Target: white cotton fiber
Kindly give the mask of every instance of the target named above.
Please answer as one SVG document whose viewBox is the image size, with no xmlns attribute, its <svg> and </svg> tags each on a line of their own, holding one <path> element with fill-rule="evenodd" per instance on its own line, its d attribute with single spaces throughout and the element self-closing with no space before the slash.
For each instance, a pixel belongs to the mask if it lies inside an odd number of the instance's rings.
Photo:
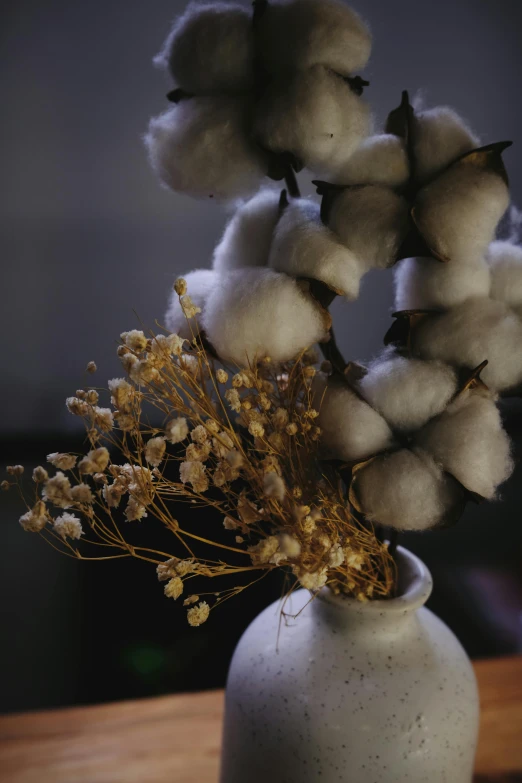
<svg viewBox="0 0 522 783">
<path fill-rule="evenodd" d="M 522 380 L 522 323 L 504 303 L 487 298 L 475 298 L 453 308 L 443 314 L 427 318 L 413 332 L 413 348 L 415 353 L 423 358 L 438 359 L 457 366 L 473 369 L 487 359 L 488 364 L 481 374 L 481 378 L 492 391 L 504 391 L 518 387 Z"/>
<path fill-rule="evenodd" d="M 254 137 L 262 147 L 277 153 L 287 152 L 292 153 L 308 168 L 320 175 L 329 176 L 342 166 L 360 143 L 370 133 L 371 118 L 368 106 L 362 99 L 353 93 L 343 79 L 322 66 L 316 66 L 304 72 L 289 74 L 273 80 L 268 86 L 256 105 L 253 129 Z"/>
<path fill-rule="evenodd" d="M 420 112 L 415 115 L 414 132 L 414 152 L 416 164 L 416 177 L 421 182 L 426 181 L 462 155 L 480 146 L 480 141 L 466 125 L 461 117 L 450 108 L 443 106 Z"/>
<path fill-rule="evenodd" d="M 207 300 L 203 321 L 203 325 L 213 346 L 222 359 L 242 367 L 268 356 L 275 362 L 289 360 L 302 350 L 326 337 L 328 329 L 325 313 L 295 279 L 266 268 L 237 269 L 219 276 L 219 281 Z"/>
<path fill-rule="evenodd" d="M 406 200 L 389 189 L 378 185 L 369 185 L 361 187 L 348 188 L 340 193 L 333 202 L 328 219 L 328 225 L 341 242 L 353 253 L 365 271 L 373 267 L 384 268 L 394 263 L 400 246 L 406 234 L 409 224 L 409 208 Z"/>
<path fill-rule="evenodd" d="M 488 296 L 490 288 L 490 268 L 483 258 L 478 258 L 473 263 L 445 262 L 430 258 L 408 258 L 400 262 L 394 270 L 395 294 L 395 310 L 420 309 L 445 309 L 456 305 L 472 297 Z"/>
<path fill-rule="evenodd" d="M 270 254 L 269 265 L 277 271 L 282 272 L 294 277 L 307 277 L 322 281 L 335 291 L 351 300 L 358 298 L 360 279 L 364 270 L 352 252 L 339 242 L 333 232 L 321 222 L 319 204 L 308 199 L 297 199 L 291 201 L 278 222 L 275 233 Z"/>
<path fill-rule="evenodd" d="M 196 94 L 207 94 L 221 92 L 241 92 L 250 88 L 253 80 L 253 34 L 251 13 L 244 7 L 232 3 L 218 2 L 210 4 L 193 2 L 188 5 L 184 13 L 176 19 L 162 50 L 155 59 L 155 64 L 169 70 L 176 84 L 188 92 Z"/>
<path fill-rule="evenodd" d="M 271 0 L 256 23 L 257 42 L 263 64 L 270 73 L 277 74 L 285 71 L 307 69 L 317 64 L 326 66 L 346 77 L 364 68 L 369 58 L 371 49 L 371 37 L 368 28 L 358 15 L 344 3 L 333 0 Z"/>
<path fill-rule="evenodd" d="M 435 257 L 456 262 L 476 259 L 483 256 L 494 237 L 498 224 L 509 204 L 509 189 L 499 174 L 464 158 L 419 191 L 413 212 L 414 220 Z"/>
<path fill-rule="evenodd" d="M 363 396 L 371 406 L 381 413 L 391 427 L 403 431 L 413 431 L 425 425 L 429 420 L 443 411 L 457 390 L 457 378 L 454 369 L 441 362 L 406 358 L 398 355 L 385 353 L 383 357 L 377 359 L 369 365 L 368 372 L 359 382 L 359 388 Z"/>
<path fill-rule="evenodd" d="M 173 190 L 201 198 L 231 199 L 251 195 L 258 187 L 267 170 L 266 158 L 249 137 L 250 105 L 247 99 L 221 96 L 185 99 L 166 112 L 151 120 L 145 141 L 152 167 L 164 184 Z"/>
<path fill-rule="evenodd" d="M 365 138 L 344 166 L 337 171 L 333 181 L 343 185 L 370 184 L 381 184 L 393 188 L 403 186 L 409 179 L 409 164 L 403 140 L 393 134 L 381 134 Z"/>
<path fill-rule="evenodd" d="M 500 415 L 494 400 L 489 396 L 476 391 L 467 391 L 460 395 L 446 410 L 441 416 L 429 423 L 425 429 L 417 437 L 417 442 L 428 451 L 442 468 L 453 475 L 468 490 L 491 500 L 495 495 L 497 487 L 509 477 L 513 469 L 510 441 L 502 426 Z"/>
<path fill-rule="evenodd" d="M 445 476 L 430 456 L 421 450 L 402 449 L 387 455 L 378 457 L 358 471 L 353 483 L 353 490 L 366 518 L 372 521 L 401 530 L 426 530 L 442 522 L 445 516 L 459 500 L 460 494 L 458 485 Z"/>
<path fill-rule="evenodd" d="M 321 445 L 325 456 L 350 462 L 361 460 L 383 451 L 393 444 L 393 435 L 388 425 L 381 415 L 356 395 L 342 379 L 329 378 L 327 382 L 323 375 L 318 375 L 313 382 L 314 406 L 319 410 L 318 425 L 321 429 Z"/>
<path fill-rule="evenodd" d="M 522 247 L 516 246 L 508 242 L 497 241 L 491 244 L 488 251 L 487 258 L 491 271 L 491 298 L 504 302 L 513 307 L 518 308 L 522 307 Z"/>
<path fill-rule="evenodd" d="M 267 264 L 273 235 L 279 216 L 279 191 L 263 190 L 254 197 L 239 207 L 226 227 L 222 238 L 214 251 L 213 268 L 220 272 L 242 267 L 263 266 Z"/>
<path fill-rule="evenodd" d="M 202 313 L 197 314 L 195 318 L 191 318 L 188 322 L 181 306 L 177 292 L 171 291 L 168 307 L 165 318 L 165 325 L 170 331 L 188 339 L 197 334 L 201 327 Z M 208 295 L 217 283 L 218 276 L 215 271 L 206 269 L 199 269 L 184 275 L 187 285 L 187 294 L 195 305 L 204 311 Z"/>
</svg>

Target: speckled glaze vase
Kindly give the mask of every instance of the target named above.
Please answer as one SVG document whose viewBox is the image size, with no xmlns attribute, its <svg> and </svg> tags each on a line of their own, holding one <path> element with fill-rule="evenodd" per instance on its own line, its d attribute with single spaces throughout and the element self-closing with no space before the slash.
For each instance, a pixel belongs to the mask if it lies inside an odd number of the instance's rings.
<svg viewBox="0 0 522 783">
<path fill-rule="evenodd" d="M 281 620 L 281 605 L 278 601 L 262 612 L 246 630 L 235 652 L 228 676 L 221 783 L 424 783 L 471 783 L 477 738 L 479 709 L 476 681 L 470 661 L 454 634 L 432 613 L 423 606 L 432 591 L 432 578 L 424 564 L 407 550 L 399 549 L 399 598 L 365 603 L 332 595 L 326 588 L 311 602 L 309 592 L 299 589 L 285 606 L 285 613 L 300 616 Z"/>
</svg>

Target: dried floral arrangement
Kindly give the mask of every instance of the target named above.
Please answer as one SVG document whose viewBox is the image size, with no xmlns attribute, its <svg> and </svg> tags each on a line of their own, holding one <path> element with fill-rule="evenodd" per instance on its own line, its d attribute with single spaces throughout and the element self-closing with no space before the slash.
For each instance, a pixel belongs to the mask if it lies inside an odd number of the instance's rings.
<svg viewBox="0 0 522 783">
<path fill-rule="evenodd" d="M 299 585 L 313 592 L 325 587 L 364 601 L 392 596 L 397 582 L 394 555 L 397 530 L 422 530 L 455 523 L 469 500 L 493 499 L 513 468 L 510 443 L 498 410 L 498 396 L 518 394 L 522 384 L 522 250 L 513 238 L 499 240 L 499 226 L 511 203 L 502 153 L 508 142 L 483 146 L 459 116 L 446 106 L 428 110 L 412 106 L 406 92 L 381 133 L 374 133 L 363 91 L 368 84 L 358 74 L 369 58 L 372 38 L 357 13 L 336 0 L 255 0 L 253 13 L 236 3 L 194 4 L 176 21 L 156 62 L 174 79 L 173 108 L 152 120 L 145 140 L 153 168 L 168 188 L 193 196 L 233 202 L 236 209 L 213 255 L 212 268 L 192 271 L 176 281 L 165 319 L 165 333 L 123 332 L 118 353 L 127 377 L 109 381 L 111 407 L 99 407 L 99 389 L 80 390 L 66 402 L 70 412 L 85 419 L 89 451 L 83 456 L 53 453 L 46 457 L 56 473 L 39 466 L 33 473 L 35 493 L 20 521 L 24 529 L 39 533 L 53 546 L 77 558 L 135 557 L 155 563 L 167 597 L 184 599 L 190 625 L 201 625 L 213 608 L 278 567 L 288 570 L 288 591 Z M 396 310 L 383 352 L 367 366 L 344 360 L 337 346 L 328 309 L 336 295 L 354 301 L 367 270 L 395 267 Z M 175 554 L 133 545 L 129 526 L 156 518 L 173 534 Z M 193 523 L 200 505 L 212 506 L 221 516 L 223 528 L 212 542 L 198 535 Z M 313 172 L 320 201 L 300 196 L 295 174 L 304 168 Z M 219 591 L 213 579 L 246 574 L 246 581 Z M 11 466 L 2 487 L 21 486 L 22 466 Z M 265 177 L 285 181 L 285 190 L 261 186 Z M 200 545 L 213 545 L 216 559 L 197 556 Z M 321 365 L 311 346 L 318 342 L 325 357 Z"/>
</svg>

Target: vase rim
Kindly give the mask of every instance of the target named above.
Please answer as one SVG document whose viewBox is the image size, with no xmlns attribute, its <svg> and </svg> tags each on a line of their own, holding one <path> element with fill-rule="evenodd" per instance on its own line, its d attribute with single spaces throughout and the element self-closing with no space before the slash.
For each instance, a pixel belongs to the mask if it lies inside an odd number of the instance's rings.
<svg viewBox="0 0 522 783">
<path fill-rule="evenodd" d="M 324 587 L 317 595 L 320 600 L 344 609 L 355 608 L 366 613 L 392 613 L 413 611 L 423 605 L 428 599 L 432 591 L 433 583 L 431 573 L 421 559 L 403 547 L 397 547 L 396 560 L 398 571 L 398 595 L 392 598 L 370 600 L 363 603 L 350 596 L 334 594 L 328 587 Z"/>
</svg>

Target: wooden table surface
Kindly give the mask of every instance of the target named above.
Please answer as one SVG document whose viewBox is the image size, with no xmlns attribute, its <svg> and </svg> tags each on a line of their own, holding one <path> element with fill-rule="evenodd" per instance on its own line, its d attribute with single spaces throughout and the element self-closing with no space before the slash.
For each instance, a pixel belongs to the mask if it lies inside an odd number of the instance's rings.
<svg viewBox="0 0 522 783">
<path fill-rule="evenodd" d="M 219 691 L 169 696 L 146 700 L 0 717 L 0 780 L 4 783 L 217 783 L 223 709 L 223 693 Z M 479 662 L 475 664 L 482 699 L 482 718 L 476 782 L 522 783 L 522 657 Z"/>
</svg>

